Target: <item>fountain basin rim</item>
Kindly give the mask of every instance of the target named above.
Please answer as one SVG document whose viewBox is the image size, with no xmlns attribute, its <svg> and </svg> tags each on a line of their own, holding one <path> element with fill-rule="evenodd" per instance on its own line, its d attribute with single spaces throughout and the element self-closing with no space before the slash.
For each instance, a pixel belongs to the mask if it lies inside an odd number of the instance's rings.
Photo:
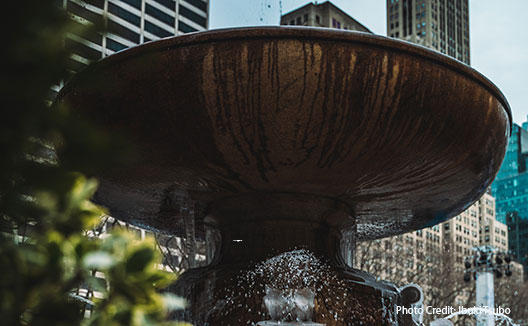
<svg viewBox="0 0 528 326">
<path fill-rule="evenodd" d="M 289 39 L 319 41 L 350 42 L 393 50 L 433 62 L 466 76 L 483 87 L 496 97 L 501 103 L 508 116 L 511 136 L 513 118 L 510 106 L 504 95 L 496 85 L 481 73 L 462 62 L 443 54 L 420 45 L 397 39 L 363 32 L 344 30 L 338 30 L 326 28 L 269 26 L 270 27 L 251 27 L 218 29 L 201 32 L 195 32 L 173 37 L 164 38 L 127 49 L 104 58 L 90 65 L 79 73 L 75 74 L 71 79 L 60 91 L 53 102 L 57 103 L 88 75 L 92 72 L 123 61 L 143 55 L 151 54 L 158 51 L 166 51 L 176 48 L 219 42 L 247 40 L 276 39 L 274 40 Z"/>
</svg>

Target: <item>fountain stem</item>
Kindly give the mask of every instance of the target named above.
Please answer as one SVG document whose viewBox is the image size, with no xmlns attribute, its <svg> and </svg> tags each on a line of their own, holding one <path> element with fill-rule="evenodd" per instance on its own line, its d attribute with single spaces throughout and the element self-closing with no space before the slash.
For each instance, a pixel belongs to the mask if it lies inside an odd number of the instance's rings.
<svg viewBox="0 0 528 326">
<path fill-rule="evenodd" d="M 355 220 L 350 209 L 335 199 L 325 198 L 310 195 L 288 194 L 271 194 L 253 193 L 217 201 L 212 205 L 206 221 L 210 233 L 220 234 L 219 243 L 212 244 L 220 249 L 215 251 L 215 262 L 222 264 L 242 263 L 263 260 L 284 252 L 302 248 L 310 250 L 318 256 L 323 257 L 336 264 L 351 266 L 355 241 Z"/>
</svg>

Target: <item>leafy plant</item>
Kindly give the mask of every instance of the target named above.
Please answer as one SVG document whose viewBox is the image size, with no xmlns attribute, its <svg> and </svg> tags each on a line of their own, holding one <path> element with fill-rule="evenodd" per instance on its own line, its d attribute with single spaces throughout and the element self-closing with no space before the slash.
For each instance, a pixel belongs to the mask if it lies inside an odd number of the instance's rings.
<svg viewBox="0 0 528 326">
<path fill-rule="evenodd" d="M 0 267 L 0 320 L 2 325 L 105 325 L 182 325 L 175 322 L 166 322 L 167 311 L 184 306 L 182 299 L 159 294 L 158 290 L 173 282 L 176 275 L 160 270 L 161 255 L 152 239 L 140 240 L 125 232 L 116 232 L 100 238 L 86 235 L 100 222 L 104 209 L 89 202 L 97 187 L 97 181 L 83 175 L 125 163 L 131 152 L 124 142 L 75 117 L 68 108 L 58 107 L 51 109 L 47 103 L 51 87 L 67 77 L 66 61 L 69 54 L 62 44 L 67 34 L 77 27 L 52 0 L 24 0 L 6 3 L 5 11 L 11 18 L 10 32 L 6 34 L 1 82 L 3 109 L 0 121 Z M 96 293 L 93 297 L 82 296 L 80 290 Z"/>
</svg>

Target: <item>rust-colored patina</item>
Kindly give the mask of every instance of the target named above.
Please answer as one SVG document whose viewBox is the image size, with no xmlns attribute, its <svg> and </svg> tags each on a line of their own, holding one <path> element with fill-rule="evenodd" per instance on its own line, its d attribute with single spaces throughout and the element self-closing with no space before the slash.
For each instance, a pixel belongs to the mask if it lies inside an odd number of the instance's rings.
<svg viewBox="0 0 528 326">
<path fill-rule="evenodd" d="M 492 181 L 503 159 L 511 124 L 510 108 L 502 93 L 487 79 L 471 68 L 453 59 L 419 46 L 370 34 L 322 29 L 280 27 L 226 30 L 197 33 L 146 44 L 106 58 L 76 75 L 56 98 L 107 129 L 124 135 L 137 147 L 138 159 L 122 170 L 100 174 L 101 185 L 95 200 L 109 207 L 113 216 L 138 224 L 172 233 L 181 219 L 178 208 L 183 200 L 192 200 L 199 207 L 198 222 L 220 232 L 221 238 L 216 263 L 220 266 L 267 258 L 272 254 L 301 246 L 330 259 L 336 267 L 350 264 L 348 238 L 373 239 L 417 229 L 441 222 L 461 212 L 479 198 Z M 193 286 L 195 306 L 208 310 L 217 299 L 203 291 L 230 273 L 208 270 L 200 275 L 210 283 Z M 231 325 L 258 322 L 259 314 L 242 320 L 232 321 Z M 198 323 L 213 317 L 222 313 L 199 317 Z M 217 320 L 206 320 L 211 325 L 228 325 Z M 348 325 L 327 320 L 319 319 L 329 325 Z"/>
</svg>

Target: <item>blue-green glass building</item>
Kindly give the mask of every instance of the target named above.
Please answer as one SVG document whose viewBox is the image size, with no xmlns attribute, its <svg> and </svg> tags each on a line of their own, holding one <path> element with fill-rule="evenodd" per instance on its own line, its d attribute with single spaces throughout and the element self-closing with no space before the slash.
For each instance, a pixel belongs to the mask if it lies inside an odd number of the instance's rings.
<svg viewBox="0 0 528 326">
<path fill-rule="evenodd" d="M 525 270 L 525 275 L 528 275 L 528 239 L 526 235 L 528 234 L 528 121 L 521 126 L 514 124 L 508 146 L 504 161 L 492 186 L 492 193 L 496 199 L 496 218 L 500 221 L 508 225 L 509 235 L 508 239 L 510 250 L 515 252 L 519 262 L 523 263 Z"/>
<path fill-rule="evenodd" d="M 520 217 L 528 219 L 528 131 L 514 123 L 511 137 L 509 142 L 504 161 L 492 186 L 492 193 L 496 199 L 496 216 L 499 221 L 506 223 L 505 217 L 508 212 L 513 211 L 517 211 Z"/>
</svg>

